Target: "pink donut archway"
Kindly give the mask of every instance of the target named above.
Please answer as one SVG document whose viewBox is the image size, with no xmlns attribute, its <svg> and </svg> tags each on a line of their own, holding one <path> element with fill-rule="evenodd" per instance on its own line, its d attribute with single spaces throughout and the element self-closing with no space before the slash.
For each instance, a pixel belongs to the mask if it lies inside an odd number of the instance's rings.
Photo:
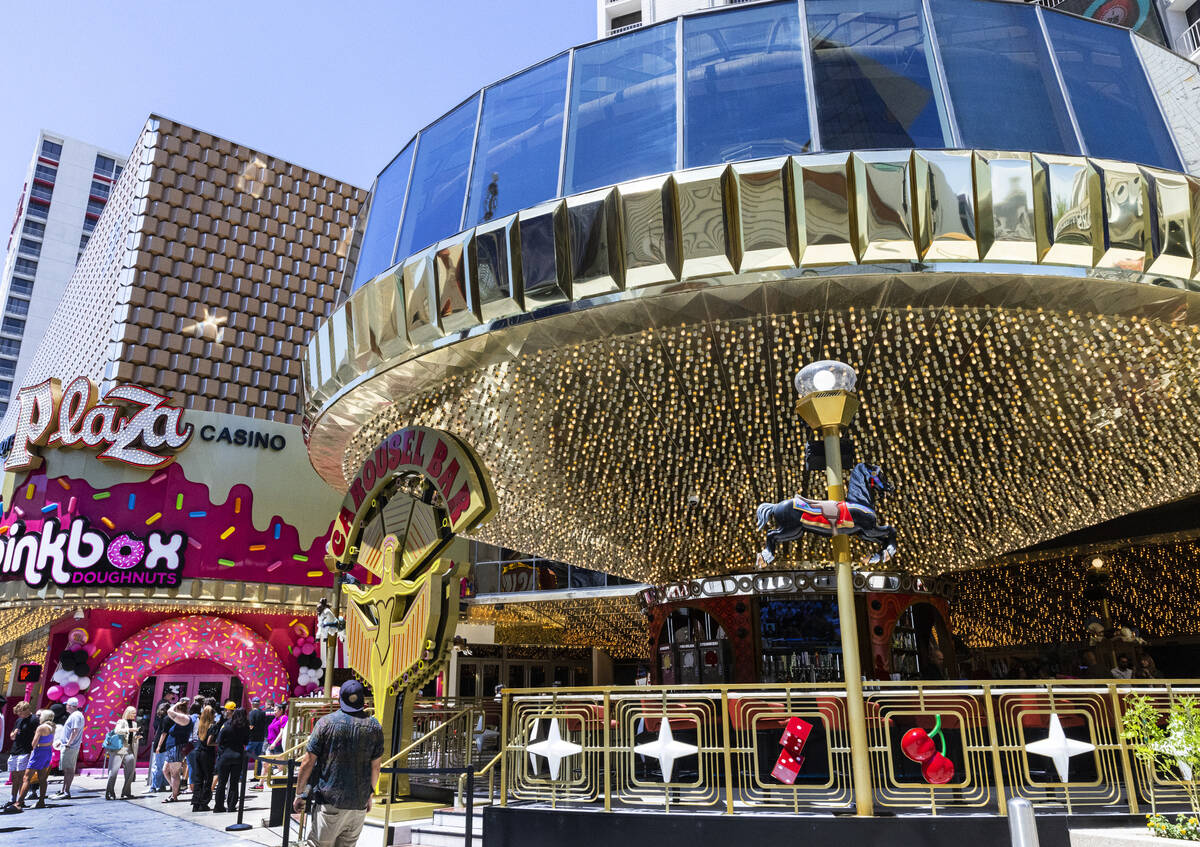
<svg viewBox="0 0 1200 847">
<path fill-rule="evenodd" d="M 90 762 L 102 756 L 102 744 L 106 733 L 115 723 L 147 677 L 166 666 L 187 659 L 207 659 L 231 668 L 242 681 L 246 698 L 254 697 L 278 699 L 285 697 L 289 686 L 287 671 L 277 654 L 264 638 L 240 623 L 219 617 L 199 615 L 165 620 L 144 629 L 123 642 L 102 664 L 93 676 L 81 757 Z"/>
</svg>

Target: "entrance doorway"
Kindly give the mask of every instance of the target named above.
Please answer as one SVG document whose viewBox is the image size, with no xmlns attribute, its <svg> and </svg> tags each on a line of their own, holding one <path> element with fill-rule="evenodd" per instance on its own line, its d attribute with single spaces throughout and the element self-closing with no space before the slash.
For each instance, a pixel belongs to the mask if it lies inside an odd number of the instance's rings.
<svg viewBox="0 0 1200 847">
<path fill-rule="evenodd" d="M 224 666 L 208 660 L 187 660 L 163 667 L 154 675 L 153 704 L 165 701 L 173 703 L 184 697 L 193 700 L 198 697 L 216 699 L 220 705 L 230 699 L 242 706 L 242 683 L 233 672 Z"/>
</svg>

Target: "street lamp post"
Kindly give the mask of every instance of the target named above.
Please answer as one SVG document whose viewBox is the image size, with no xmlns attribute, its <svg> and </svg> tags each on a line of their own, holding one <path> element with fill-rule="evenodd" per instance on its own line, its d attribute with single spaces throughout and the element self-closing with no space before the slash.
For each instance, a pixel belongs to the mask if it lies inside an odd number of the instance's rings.
<svg viewBox="0 0 1200 847">
<path fill-rule="evenodd" d="M 827 498 L 840 502 L 845 499 L 840 437 L 841 429 L 849 423 L 860 405 L 855 393 L 856 373 L 850 366 L 840 362 L 825 360 L 806 365 L 795 376 L 795 386 L 800 396 L 797 411 L 810 427 L 823 438 L 826 468 Z M 871 781 L 853 582 L 848 536 L 835 534 L 831 538 L 836 566 L 838 607 L 851 751 L 852 772 L 857 814 L 863 816 L 873 816 L 873 789 Z"/>
</svg>

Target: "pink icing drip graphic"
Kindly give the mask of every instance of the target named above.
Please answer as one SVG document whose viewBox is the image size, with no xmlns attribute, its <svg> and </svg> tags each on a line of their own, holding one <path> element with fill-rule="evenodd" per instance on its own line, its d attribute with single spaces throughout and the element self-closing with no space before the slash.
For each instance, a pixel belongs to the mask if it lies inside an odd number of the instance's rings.
<svg viewBox="0 0 1200 847">
<path fill-rule="evenodd" d="M 256 529 L 252 521 L 254 491 L 245 484 L 233 485 L 224 503 L 213 503 L 207 486 L 188 480 L 177 463 L 143 482 L 118 484 L 108 489 L 96 489 L 80 478 L 46 477 L 44 469 L 34 471 L 16 487 L 12 502 L 7 505 L 0 527 L 7 527 L 20 518 L 29 531 L 38 531 L 46 519 L 55 518 L 64 526 L 75 516 L 87 516 L 92 526 L 113 538 L 119 533 L 143 540 L 151 530 L 187 533 L 188 541 L 182 577 L 330 587 L 334 578 L 323 566 L 328 527 L 305 548 L 300 547 L 298 530 L 275 515 L 264 530 Z"/>
</svg>

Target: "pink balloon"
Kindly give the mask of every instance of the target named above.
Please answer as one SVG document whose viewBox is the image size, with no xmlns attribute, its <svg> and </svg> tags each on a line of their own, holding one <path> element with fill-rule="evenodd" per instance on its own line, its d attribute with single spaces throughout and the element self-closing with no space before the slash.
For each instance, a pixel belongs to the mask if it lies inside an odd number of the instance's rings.
<svg viewBox="0 0 1200 847">
<path fill-rule="evenodd" d="M 62 699 L 63 695 L 63 691 L 61 687 L 57 685 L 52 685 L 47 690 L 46 695 L 49 700 L 54 701 L 58 701 Z"/>
<path fill-rule="evenodd" d="M 62 689 L 63 692 L 68 698 L 76 696 L 79 692 L 79 685 L 75 682 L 68 682 Z"/>
<path fill-rule="evenodd" d="M 85 644 L 83 649 L 90 657 L 96 650 L 96 645 L 90 642 Z"/>
<path fill-rule="evenodd" d="M 314 653 L 315 649 L 314 645 L 310 644 L 306 644 L 301 647 L 301 653 L 306 655 Z"/>
<path fill-rule="evenodd" d="M 304 686 L 296 685 L 293 690 L 295 696 L 302 696 L 305 692 L 306 688 Z"/>
</svg>

